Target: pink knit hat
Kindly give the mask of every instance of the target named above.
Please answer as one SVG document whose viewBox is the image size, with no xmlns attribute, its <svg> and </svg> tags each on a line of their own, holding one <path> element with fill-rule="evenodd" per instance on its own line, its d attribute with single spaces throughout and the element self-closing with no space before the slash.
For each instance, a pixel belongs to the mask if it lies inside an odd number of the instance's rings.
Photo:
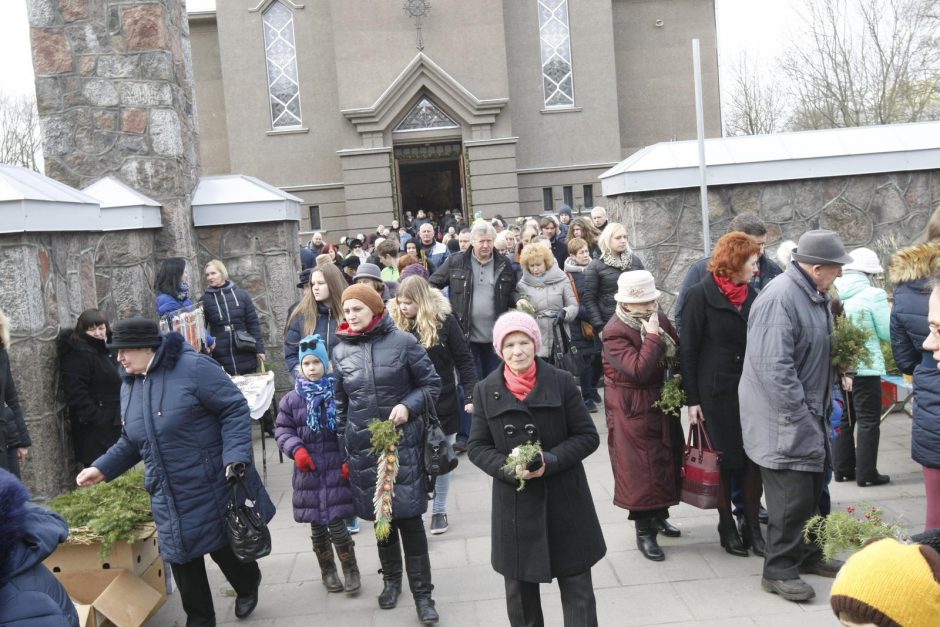
<svg viewBox="0 0 940 627">
<path fill-rule="evenodd" d="M 493 329 L 493 343 L 497 356 L 501 356 L 502 352 L 502 345 L 505 338 L 509 335 L 516 332 L 521 332 L 533 339 L 537 351 L 541 344 L 541 336 L 538 324 L 534 317 L 526 313 L 518 311 L 508 311 L 500 316 L 495 323 Z"/>
</svg>

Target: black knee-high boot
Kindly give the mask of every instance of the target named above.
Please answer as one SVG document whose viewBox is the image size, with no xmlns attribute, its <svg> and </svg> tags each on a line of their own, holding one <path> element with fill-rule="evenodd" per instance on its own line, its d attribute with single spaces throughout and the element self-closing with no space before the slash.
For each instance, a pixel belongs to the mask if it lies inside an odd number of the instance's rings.
<svg viewBox="0 0 940 627">
<path fill-rule="evenodd" d="M 346 593 L 357 593 L 361 587 L 361 580 L 354 549 L 355 544 L 350 535 L 344 520 L 338 519 L 330 522 L 329 530 L 345 579 L 344 589 Z"/>
<path fill-rule="evenodd" d="M 392 609 L 396 607 L 401 591 L 403 571 L 402 550 L 395 531 L 395 541 L 388 545 L 377 545 L 380 560 L 384 586 L 378 598 L 380 609 Z"/>
<path fill-rule="evenodd" d="M 329 592 L 341 592 L 344 588 L 343 584 L 339 579 L 334 559 L 334 555 L 329 532 L 325 526 L 314 523 L 311 525 L 312 533 L 311 538 L 314 552 L 316 556 L 321 570 L 322 580 L 324 585 Z"/>
<path fill-rule="evenodd" d="M 731 510 L 731 479 L 729 471 L 722 471 L 720 477 L 718 509 L 719 513 L 719 524 L 718 529 L 721 545 L 728 553 L 736 556 L 747 557 L 749 554 L 743 543 L 735 523 Z"/>
<path fill-rule="evenodd" d="M 417 556 L 406 556 L 405 561 L 410 587 L 415 603 L 417 614 L 422 624 L 436 624 L 439 620 L 439 615 L 435 608 L 434 601 L 430 598 L 433 587 L 431 580 L 431 574 L 429 554 Z"/>
</svg>

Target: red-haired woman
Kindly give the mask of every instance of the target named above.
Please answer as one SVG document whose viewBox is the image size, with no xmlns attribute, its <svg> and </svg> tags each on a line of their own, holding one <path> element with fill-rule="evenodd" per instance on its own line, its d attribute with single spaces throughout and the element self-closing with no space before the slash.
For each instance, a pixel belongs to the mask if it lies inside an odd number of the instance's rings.
<svg viewBox="0 0 940 627">
<path fill-rule="evenodd" d="M 682 312 L 680 364 L 690 423 L 703 423 L 714 448 L 722 452 L 721 477 L 718 508 L 720 520 L 718 529 L 722 545 L 729 554 L 746 557 L 748 544 L 756 555 L 764 556 L 765 546 L 757 516 L 761 491 L 760 469 L 747 457 L 743 446 L 738 394 L 746 344 L 748 315 L 758 291 L 749 283 L 758 271 L 759 245 L 743 232 L 730 232 L 717 242 L 704 279 L 689 290 Z M 745 516 L 741 537 L 735 525 L 731 510 L 731 476 L 744 488 Z"/>
</svg>

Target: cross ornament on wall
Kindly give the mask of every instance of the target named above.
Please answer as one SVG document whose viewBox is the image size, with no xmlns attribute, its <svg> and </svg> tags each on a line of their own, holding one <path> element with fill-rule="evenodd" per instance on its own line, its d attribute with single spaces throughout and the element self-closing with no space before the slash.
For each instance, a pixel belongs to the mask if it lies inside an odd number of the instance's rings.
<svg viewBox="0 0 940 627">
<path fill-rule="evenodd" d="M 403 7 L 406 14 L 415 20 L 416 36 L 416 47 L 418 51 L 423 51 L 424 45 L 422 34 L 422 18 L 427 16 L 431 7 L 430 3 L 426 0 L 405 0 Z"/>
</svg>

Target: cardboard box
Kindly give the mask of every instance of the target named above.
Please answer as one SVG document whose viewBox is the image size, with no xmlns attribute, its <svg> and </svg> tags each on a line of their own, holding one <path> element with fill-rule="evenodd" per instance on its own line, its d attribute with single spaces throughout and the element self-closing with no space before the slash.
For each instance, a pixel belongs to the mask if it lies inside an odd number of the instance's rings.
<svg viewBox="0 0 940 627">
<path fill-rule="evenodd" d="M 159 593 L 164 602 L 167 596 L 166 577 L 166 569 L 162 558 L 158 557 L 145 572 L 141 575 L 141 579 Z"/>
<path fill-rule="evenodd" d="M 75 603 L 82 627 L 141 627 L 165 603 L 165 596 L 142 579 L 123 569 L 100 569 L 96 570 L 60 572 L 55 574 Z M 162 564 L 159 569 L 162 575 Z"/>
<path fill-rule="evenodd" d="M 100 544 L 85 545 L 64 543 L 43 562 L 54 574 L 97 569 L 119 569 L 126 570 L 140 577 L 154 562 L 158 558 L 159 550 L 157 534 L 152 524 L 142 530 L 138 540 L 132 543 L 121 542 L 115 543 L 110 554 L 102 561 L 100 557 Z"/>
</svg>

